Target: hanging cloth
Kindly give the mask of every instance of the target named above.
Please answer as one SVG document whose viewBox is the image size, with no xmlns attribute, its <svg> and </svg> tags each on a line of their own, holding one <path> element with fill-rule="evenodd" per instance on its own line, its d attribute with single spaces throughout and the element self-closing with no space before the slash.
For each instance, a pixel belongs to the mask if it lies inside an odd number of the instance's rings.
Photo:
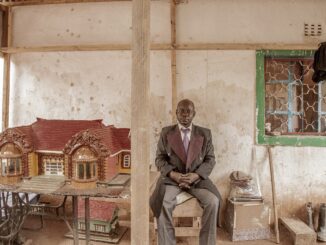
<svg viewBox="0 0 326 245">
<path fill-rule="evenodd" d="M 314 61 L 313 65 L 314 73 L 312 77 L 312 80 L 317 83 L 318 83 L 321 81 L 326 80 L 326 42 L 324 42 L 320 44 L 318 50 L 315 52 L 314 57 Z"/>
</svg>

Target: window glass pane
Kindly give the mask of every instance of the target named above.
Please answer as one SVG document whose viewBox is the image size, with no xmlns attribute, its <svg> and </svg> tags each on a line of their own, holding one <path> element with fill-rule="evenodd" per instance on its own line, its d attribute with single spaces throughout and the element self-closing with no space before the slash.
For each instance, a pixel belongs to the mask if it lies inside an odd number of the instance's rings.
<svg viewBox="0 0 326 245">
<path fill-rule="evenodd" d="M 130 167 L 130 155 L 125 155 L 123 159 L 123 167 L 126 168 Z"/>
<path fill-rule="evenodd" d="M 2 166 L 2 175 L 5 176 L 6 175 L 6 171 L 7 159 L 3 158 L 2 158 L 1 162 Z"/>
<path fill-rule="evenodd" d="M 78 168 L 78 178 L 80 179 L 84 179 L 84 167 L 83 163 L 79 163 L 77 164 Z"/>
<path fill-rule="evenodd" d="M 16 173 L 19 174 L 21 173 L 21 163 L 20 159 L 17 158 L 16 161 Z"/>
<path fill-rule="evenodd" d="M 93 165 L 93 172 L 92 176 L 95 177 L 96 175 L 96 162 L 94 162 Z"/>
<path fill-rule="evenodd" d="M 15 174 L 15 159 L 9 159 L 8 174 Z"/>
<path fill-rule="evenodd" d="M 85 223 L 83 222 L 79 222 L 79 229 L 81 230 L 85 230 Z"/>
<path fill-rule="evenodd" d="M 265 72 L 264 76 L 265 82 L 265 134 L 275 133 L 284 134 L 301 132 L 307 133 L 322 132 L 326 131 L 325 125 L 326 107 L 326 86 L 324 82 L 317 84 L 311 80 L 313 72 L 312 67 L 313 57 L 274 57 L 265 57 Z"/>
<path fill-rule="evenodd" d="M 90 167 L 91 163 L 87 163 L 85 164 L 86 168 L 86 179 L 90 179 L 91 177 L 91 165 Z"/>
</svg>

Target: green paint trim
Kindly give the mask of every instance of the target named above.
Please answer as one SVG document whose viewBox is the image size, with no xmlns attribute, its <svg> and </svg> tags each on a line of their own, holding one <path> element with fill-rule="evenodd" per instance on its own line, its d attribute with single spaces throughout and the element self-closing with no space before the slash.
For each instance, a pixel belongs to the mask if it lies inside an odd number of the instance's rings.
<svg viewBox="0 0 326 245">
<path fill-rule="evenodd" d="M 305 56 L 308 57 L 312 57 L 314 54 L 315 50 L 261 50 L 256 52 L 261 52 L 265 55 L 263 56 L 270 57 L 276 56 L 281 57 L 297 57 L 295 56 L 301 57 Z"/>
<path fill-rule="evenodd" d="M 299 136 L 273 136 L 265 135 L 265 92 L 264 69 L 264 61 L 265 57 L 271 57 L 275 56 L 282 57 L 313 57 L 315 50 L 257 50 L 256 53 L 256 113 L 257 136 L 256 141 L 258 144 L 269 145 L 296 146 L 307 146 L 326 147 L 326 136 Z"/>
<path fill-rule="evenodd" d="M 264 138 L 265 130 L 264 132 L 265 112 L 265 91 L 264 70 L 264 59 L 265 55 L 264 51 L 257 51 L 256 54 L 256 98 L 257 126 L 258 143 L 260 143 L 264 142 Z"/>
</svg>

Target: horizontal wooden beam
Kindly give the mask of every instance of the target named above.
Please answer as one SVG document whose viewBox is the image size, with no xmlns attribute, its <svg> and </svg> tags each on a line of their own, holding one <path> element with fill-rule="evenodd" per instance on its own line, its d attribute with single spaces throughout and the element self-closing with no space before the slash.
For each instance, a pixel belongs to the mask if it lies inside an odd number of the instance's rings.
<svg viewBox="0 0 326 245">
<path fill-rule="evenodd" d="M 262 50 L 260 49 L 269 50 L 269 49 L 276 50 L 296 50 L 317 49 L 318 47 L 318 42 L 314 43 L 293 44 L 281 43 L 198 43 L 180 44 L 176 44 L 176 49 L 179 50 Z"/>
<path fill-rule="evenodd" d="M 262 50 L 260 49 L 267 50 L 314 50 L 318 48 L 318 43 L 300 44 L 293 44 L 271 43 L 251 43 L 253 44 L 245 43 L 193 43 L 191 44 L 175 44 L 175 50 Z M 131 50 L 131 45 L 127 44 L 100 44 L 98 45 L 74 45 L 52 46 L 30 47 L 6 47 L 0 48 L 0 52 L 10 54 L 30 52 L 52 52 L 85 51 L 115 51 Z M 151 44 L 151 50 L 172 50 L 171 44 Z"/>
<path fill-rule="evenodd" d="M 77 3 L 85 3 L 104 2 L 130 2 L 133 0 L 22 0 L 20 1 L 4 1 L 0 2 L 0 6 L 22 6 L 37 5 L 54 4 L 58 4 Z"/>
<path fill-rule="evenodd" d="M 53 46 L 31 47 L 8 47 L 10 48 L 5 47 L 0 49 L 1 52 L 4 53 L 13 54 L 17 53 L 36 52 L 56 52 L 77 51 L 108 51 L 113 50 L 111 51 L 117 50 L 115 51 L 131 50 L 131 45 L 127 44 L 106 44 L 102 45 L 75 45 L 57 46 Z M 171 45 L 169 44 L 152 44 L 151 46 L 151 50 L 169 50 L 171 49 Z"/>
</svg>

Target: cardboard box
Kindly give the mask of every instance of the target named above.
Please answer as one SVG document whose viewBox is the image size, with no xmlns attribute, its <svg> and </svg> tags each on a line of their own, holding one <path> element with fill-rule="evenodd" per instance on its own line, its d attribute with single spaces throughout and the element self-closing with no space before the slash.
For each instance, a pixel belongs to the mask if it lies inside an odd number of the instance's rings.
<svg viewBox="0 0 326 245">
<path fill-rule="evenodd" d="M 226 227 L 231 236 L 232 241 L 250 240 L 263 239 L 269 239 L 271 234 L 270 229 L 270 208 L 261 201 L 245 202 L 234 202 L 228 199 L 227 203 L 226 220 Z"/>
</svg>

